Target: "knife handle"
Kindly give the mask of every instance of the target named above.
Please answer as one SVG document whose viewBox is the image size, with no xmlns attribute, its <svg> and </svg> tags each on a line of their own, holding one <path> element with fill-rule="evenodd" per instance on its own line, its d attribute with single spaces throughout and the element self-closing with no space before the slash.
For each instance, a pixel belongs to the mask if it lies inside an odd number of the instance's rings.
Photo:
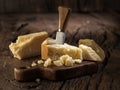
<svg viewBox="0 0 120 90">
<path fill-rule="evenodd" d="M 63 30 L 64 31 L 67 25 L 68 20 L 70 15 L 71 9 L 69 8 L 59 6 L 58 8 L 59 14 L 59 31 Z"/>
</svg>

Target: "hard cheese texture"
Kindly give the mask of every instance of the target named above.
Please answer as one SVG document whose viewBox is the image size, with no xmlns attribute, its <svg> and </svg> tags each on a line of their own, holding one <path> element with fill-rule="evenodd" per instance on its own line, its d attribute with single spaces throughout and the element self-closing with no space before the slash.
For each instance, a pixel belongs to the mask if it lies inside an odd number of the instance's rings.
<svg viewBox="0 0 120 90">
<path fill-rule="evenodd" d="M 100 60 L 102 61 L 102 60 L 104 60 L 105 56 L 104 50 L 94 40 L 91 39 L 81 39 L 79 40 L 79 45 L 83 44 L 82 45 L 86 45 L 85 47 L 82 46 L 79 47 L 84 48 L 84 51 L 86 46 L 88 46 L 88 48 L 85 49 L 89 49 L 90 50 L 89 52 L 93 52 L 93 50 L 95 51 L 96 54 L 100 57 Z M 92 50 L 92 49 L 94 49 Z M 88 51 L 86 50 L 86 51 Z M 91 49 L 90 48 L 91 48 Z M 93 55 L 94 55 L 94 54 Z M 92 58 L 91 58 L 92 59 Z"/>
<path fill-rule="evenodd" d="M 70 56 L 74 59 L 81 59 L 82 61 L 82 50 L 80 48 L 67 44 L 57 44 L 53 43 L 53 39 L 47 39 L 42 43 L 41 48 L 41 58 L 46 60 L 46 59 L 50 58 L 54 60 L 60 59 L 59 58 L 59 57 L 66 54 Z"/>
<path fill-rule="evenodd" d="M 9 47 L 15 58 L 22 59 L 34 56 L 40 55 L 41 48 L 40 47 L 42 42 L 47 38 L 48 38 L 48 33 L 46 32 L 37 32 L 39 33 L 34 33 L 26 35 L 18 36 L 18 38 L 16 42 L 17 43 L 11 43 L 9 46 Z"/>
<path fill-rule="evenodd" d="M 85 45 L 81 45 L 83 44 L 79 45 L 79 48 L 81 48 L 83 53 L 82 52 L 83 58 L 84 60 L 88 60 L 97 61 L 102 61 L 102 59 L 100 57 L 92 48 Z"/>
</svg>

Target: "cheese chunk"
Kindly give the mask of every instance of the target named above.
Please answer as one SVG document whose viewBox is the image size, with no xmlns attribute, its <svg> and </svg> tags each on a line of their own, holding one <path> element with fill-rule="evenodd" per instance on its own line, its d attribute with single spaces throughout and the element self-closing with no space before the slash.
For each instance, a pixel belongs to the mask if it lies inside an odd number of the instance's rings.
<svg viewBox="0 0 120 90">
<path fill-rule="evenodd" d="M 37 62 L 38 64 L 42 64 L 45 63 L 41 60 L 38 60 Z"/>
<path fill-rule="evenodd" d="M 74 63 L 78 64 L 82 63 L 82 60 L 78 59 L 74 59 L 74 61 L 73 59 Z"/>
<path fill-rule="evenodd" d="M 67 54 L 68 55 L 75 59 L 81 59 L 82 61 L 82 50 L 79 48 L 71 45 L 65 44 L 56 44 L 54 43 L 50 44 L 52 43 L 48 43 L 53 41 L 55 40 L 49 38 L 47 39 L 42 43 L 41 48 L 41 58 L 45 60 L 48 58 L 51 58 L 53 60 L 58 60 L 60 56 Z"/>
<path fill-rule="evenodd" d="M 47 67 L 52 65 L 52 60 L 49 58 L 45 61 L 44 66 L 45 67 Z"/>
<path fill-rule="evenodd" d="M 98 61 L 102 61 L 104 59 L 101 59 L 101 58 L 92 48 L 82 44 L 78 46 L 80 47 L 79 48 L 83 49 L 82 50 L 83 59 L 85 60 Z"/>
<path fill-rule="evenodd" d="M 57 61 L 53 61 L 53 64 L 56 66 L 63 66 L 63 63 L 59 60 L 55 60 Z"/>
<path fill-rule="evenodd" d="M 9 47 L 15 58 L 21 59 L 28 58 L 34 56 L 40 55 L 41 48 L 40 47 L 42 42 L 47 38 L 48 38 L 48 33 L 46 32 L 37 32 L 39 33 L 34 33 L 26 35 L 18 36 L 18 38 L 16 42 L 17 43 L 11 43 L 9 46 Z"/>
<path fill-rule="evenodd" d="M 60 57 L 60 61 L 66 66 L 73 66 L 74 62 L 72 58 L 73 57 L 71 57 L 68 55 L 64 55 Z"/>
<path fill-rule="evenodd" d="M 99 55 L 102 60 L 104 60 L 105 56 L 104 50 L 93 40 L 91 39 L 80 39 L 79 41 L 79 45 L 82 44 L 86 45 L 90 47 Z"/>
</svg>

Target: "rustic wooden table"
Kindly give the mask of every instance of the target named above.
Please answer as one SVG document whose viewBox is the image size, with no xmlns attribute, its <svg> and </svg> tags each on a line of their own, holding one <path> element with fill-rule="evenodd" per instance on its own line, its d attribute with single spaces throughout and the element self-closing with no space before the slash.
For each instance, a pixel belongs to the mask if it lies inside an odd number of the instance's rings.
<svg viewBox="0 0 120 90">
<path fill-rule="evenodd" d="M 110 13 L 92 13 L 76 14 L 72 14 L 67 28 L 66 30 L 67 36 L 66 42 L 75 45 L 77 45 L 79 39 L 82 38 L 89 38 L 93 39 L 106 51 L 106 55 L 108 59 L 105 60 L 100 66 L 98 73 L 91 75 L 89 75 L 68 80 L 60 81 L 55 82 L 41 79 L 40 80 L 39 82 L 34 81 L 32 82 L 18 82 L 14 79 L 13 75 L 13 71 L 14 67 L 19 66 L 30 65 L 30 63 L 34 60 L 41 58 L 39 57 L 38 57 L 27 59 L 23 61 L 18 60 L 14 58 L 13 57 L 8 47 L 8 45 L 16 40 L 18 35 L 28 34 L 29 33 L 41 31 L 47 31 L 51 37 L 55 38 L 55 34 L 58 27 L 58 15 L 56 14 L 14 14 L 0 15 L 0 90 L 29 90 L 27 89 L 34 90 L 85 90 L 120 90 L 120 14 L 118 13 L 112 12 L 108 12 Z"/>
</svg>

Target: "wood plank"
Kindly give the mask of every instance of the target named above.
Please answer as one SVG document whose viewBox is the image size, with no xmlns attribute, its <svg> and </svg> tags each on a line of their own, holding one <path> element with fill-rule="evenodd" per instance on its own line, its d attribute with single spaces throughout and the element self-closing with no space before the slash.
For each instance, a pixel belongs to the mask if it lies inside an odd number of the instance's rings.
<svg viewBox="0 0 120 90">
<path fill-rule="evenodd" d="M 30 12 L 31 10 L 30 4 L 30 0 L 20 0 L 20 8 L 21 8 L 20 12 Z"/>
<path fill-rule="evenodd" d="M 19 12 L 23 13 L 27 12 L 25 13 L 30 13 L 34 12 L 38 13 L 39 12 L 44 12 L 42 13 L 47 12 L 47 7 L 45 1 L 46 0 L 21 0 L 19 1 L 20 7 L 20 11 Z"/>
<path fill-rule="evenodd" d="M 21 13 L 25 12 L 26 13 L 32 13 L 32 12 L 36 13 L 41 12 L 39 13 L 43 12 L 41 13 L 48 12 L 57 12 L 57 8 L 59 5 L 64 6 L 65 6 L 69 7 L 73 9 L 73 12 L 82 12 L 80 11 L 86 12 L 101 11 L 107 10 L 120 11 L 120 7 L 119 5 L 120 1 L 118 0 L 109 0 L 111 1 L 107 0 L 0 0 L 0 12 L 3 13 L 14 13 L 12 12 L 17 13 L 15 12 Z"/>
<path fill-rule="evenodd" d="M 78 0 L 78 5 L 80 6 L 78 6 L 80 10 L 81 11 L 86 12 L 99 11 L 103 11 L 104 3 L 104 1 L 102 0 Z"/>
<path fill-rule="evenodd" d="M 72 12 L 78 12 L 77 0 L 63 0 L 63 5 L 72 9 Z"/>
<path fill-rule="evenodd" d="M 116 11 L 120 11 L 120 5 L 119 7 L 120 1 L 120 0 L 105 0 L 104 3 L 104 9 L 107 10 Z"/>
<path fill-rule="evenodd" d="M 38 0 L 40 1 L 36 0 L 30 0 L 30 2 L 28 6 L 25 8 L 28 9 L 29 12 L 37 12 L 35 13 L 40 12 L 44 12 L 42 13 L 47 12 L 47 8 L 45 4 L 46 4 L 45 1 L 46 0 Z"/>
<path fill-rule="evenodd" d="M 96 11 L 103 11 L 104 7 L 104 0 L 96 0 L 96 4 L 95 2 L 96 7 Z"/>
<path fill-rule="evenodd" d="M 61 86 L 64 82 L 65 81 L 61 81 L 57 82 L 45 80 L 41 80 L 41 81 L 40 85 L 35 89 L 46 90 L 59 90 Z M 49 83 L 49 84 L 48 85 L 48 83 Z"/>
<path fill-rule="evenodd" d="M 58 6 L 63 6 L 63 1 L 61 0 L 46 0 L 46 5 L 49 13 L 50 12 L 58 12 Z"/>
<path fill-rule="evenodd" d="M 4 9 L 5 11 L 3 12 L 8 13 L 14 12 L 15 13 L 20 11 L 19 2 L 20 4 L 19 0 L 4 0 Z"/>
<path fill-rule="evenodd" d="M 78 4 L 79 3 L 80 12 L 81 11 L 86 12 L 90 11 L 94 11 L 96 9 L 94 8 L 93 8 L 95 4 L 95 2 L 91 0 L 79 0 Z"/>
<path fill-rule="evenodd" d="M 66 81 L 61 89 L 62 90 L 87 90 L 88 88 L 90 77 L 91 76 L 83 76 L 85 77 L 75 78 L 77 79 L 68 80 Z"/>
<path fill-rule="evenodd" d="M 116 90 L 114 89 L 119 90 L 120 88 L 120 84 L 119 86 L 120 80 L 120 64 L 119 66 L 120 60 L 119 61 L 120 57 L 118 54 L 116 57 L 116 50 L 114 50 L 112 55 L 111 56 L 111 57 L 108 62 L 107 65 L 104 70 L 103 76 L 101 80 L 101 82 L 99 86 L 99 90 L 103 89 L 107 89 Z M 120 49 L 119 50 L 120 52 Z"/>
<path fill-rule="evenodd" d="M 4 3 L 5 5 L 4 0 L 0 0 L 0 13 L 4 13 L 5 9 L 4 11 L 5 8 Z"/>
</svg>

